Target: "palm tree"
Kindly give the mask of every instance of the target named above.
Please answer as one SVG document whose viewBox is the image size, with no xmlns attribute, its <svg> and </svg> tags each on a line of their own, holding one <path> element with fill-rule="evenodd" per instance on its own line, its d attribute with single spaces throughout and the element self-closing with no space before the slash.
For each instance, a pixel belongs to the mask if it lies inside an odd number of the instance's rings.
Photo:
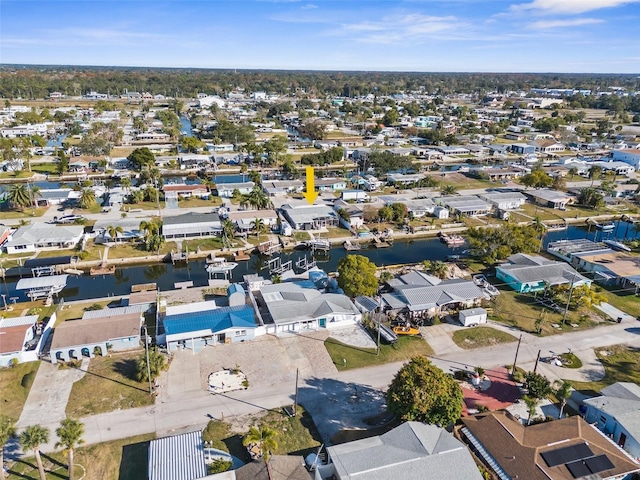
<svg viewBox="0 0 640 480">
<path fill-rule="evenodd" d="M 567 400 L 570 396 L 573 388 L 573 383 L 569 381 L 564 380 L 559 382 L 556 389 L 554 393 L 556 397 L 560 402 L 559 419 L 562 418 L 563 412 L 567 402 Z"/>
<path fill-rule="evenodd" d="M 246 446 L 250 444 L 257 444 L 260 448 L 264 459 L 268 462 L 272 451 L 276 449 L 278 445 L 276 440 L 277 432 L 271 428 L 262 426 L 261 428 L 251 427 L 248 433 L 243 440 L 243 445 Z"/>
<path fill-rule="evenodd" d="M 570 169 L 569 167 L 568 174 L 570 175 L 570 179 L 573 180 L 574 176 L 578 173 L 578 171 L 577 167 L 571 167 Z"/>
<path fill-rule="evenodd" d="M 593 188 L 594 181 L 598 179 L 601 175 L 603 170 L 601 166 L 597 165 L 592 165 L 589 170 L 588 175 L 591 180 L 591 185 Z"/>
<path fill-rule="evenodd" d="M 74 480 L 74 475 L 73 466 L 74 468 L 73 455 L 74 449 L 85 441 L 82 438 L 84 431 L 84 424 L 78 420 L 67 418 L 60 422 L 60 427 L 56 429 L 56 434 L 61 440 L 54 445 L 57 448 L 63 447 L 67 452 L 69 480 Z"/>
<path fill-rule="evenodd" d="M 259 241 L 260 239 L 260 235 L 265 231 L 266 227 L 264 220 L 260 218 L 255 218 L 253 223 L 253 227 L 257 237 Z"/>
<path fill-rule="evenodd" d="M 344 208 L 339 208 L 337 211 L 338 216 L 345 222 L 348 224 L 349 224 L 350 220 L 350 215 L 348 211 Z"/>
<path fill-rule="evenodd" d="M 457 188 L 453 185 L 446 185 L 442 187 L 441 192 L 442 195 L 453 195 L 457 193 Z"/>
<path fill-rule="evenodd" d="M 10 438 L 15 435 L 15 430 L 14 423 L 10 418 L 5 415 L 0 415 L 0 469 L 4 465 L 3 452 L 4 446 Z"/>
<path fill-rule="evenodd" d="M 78 201 L 80 208 L 86 209 L 90 208 L 95 205 L 96 201 L 95 192 L 90 188 L 84 188 L 82 191 Z"/>
<path fill-rule="evenodd" d="M 234 236 L 235 232 L 235 226 L 234 222 L 227 218 L 221 222 L 222 231 L 222 235 L 225 243 L 231 245 L 231 240 Z"/>
<path fill-rule="evenodd" d="M 159 256 L 159 251 L 165 240 L 163 236 L 157 233 L 153 233 L 155 234 L 150 235 L 146 241 L 146 247 L 148 251 L 155 251 Z"/>
<path fill-rule="evenodd" d="M 142 220 L 139 226 L 139 231 L 144 233 L 144 238 L 146 242 L 149 238 L 151 236 L 159 233 L 160 227 L 159 223 L 153 220 L 148 221 Z"/>
<path fill-rule="evenodd" d="M 535 414 L 536 410 L 537 407 L 540 401 L 540 399 L 526 395 L 522 397 L 522 398 L 524 402 L 527 407 L 528 414 L 527 425 L 530 425 L 531 419 L 534 414 Z"/>
<path fill-rule="evenodd" d="M 257 187 L 257 185 L 261 185 L 262 180 L 262 176 L 259 172 L 255 170 L 251 170 L 249 173 L 249 177 L 250 181 L 254 183 Z"/>
<path fill-rule="evenodd" d="M 542 247 L 543 241 L 547 231 L 547 227 L 544 223 L 539 216 L 536 216 L 531 224 L 537 233 L 538 231 L 540 244 L 539 245 L 538 251 L 540 251 Z"/>
<path fill-rule="evenodd" d="M 39 470 L 40 480 L 46 480 L 46 477 L 39 449 L 40 445 L 48 442 L 50 432 L 48 428 L 43 427 L 40 425 L 33 425 L 27 427 L 20 436 L 20 445 L 26 450 L 33 450 Z"/>
<path fill-rule="evenodd" d="M 125 177 L 120 180 L 120 184 L 123 189 L 128 193 L 132 185 L 132 182 L 130 178 L 126 177 Z"/>
<path fill-rule="evenodd" d="M 109 225 L 106 230 L 108 235 L 112 239 L 117 243 L 117 238 L 125 232 L 121 226 L 117 226 Z"/>
<path fill-rule="evenodd" d="M 431 273 L 435 276 L 441 279 L 445 279 L 448 272 L 448 265 L 441 261 L 436 261 L 431 263 Z"/>
<path fill-rule="evenodd" d="M 8 199 L 11 205 L 22 210 L 26 207 L 31 206 L 31 194 L 27 184 L 21 183 L 19 184 L 15 184 L 11 186 L 8 192 Z"/>
</svg>

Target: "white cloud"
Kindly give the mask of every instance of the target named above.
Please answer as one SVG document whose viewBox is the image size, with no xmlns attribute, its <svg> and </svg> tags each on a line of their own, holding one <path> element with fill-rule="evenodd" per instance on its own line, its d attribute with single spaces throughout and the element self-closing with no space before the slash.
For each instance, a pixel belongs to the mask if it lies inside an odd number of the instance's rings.
<svg viewBox="0 0 640 480">
<path fill-rule="evenodd" d="M 534 0 L 530 3 L 526 3 L 511 5 L 510 10 L 518 12 L 534 10 L 551 13 L 574 14 L 578 14 L 600 9 L 616 7 L 628 4 L 640 2 L 640 0 Z"/>
<path fill-rule="evenodd" d="M 317 9 L 318 7 L 317 5 L 313 4 L 306 4 L 300 7 L 303 10 L 308 10 Z"/>
<path fill-rule="evenodd" d="M 561 28 L 565 28 L 588 25 L 603 23 L 603 19 L 589 18 L 577 18 L 579 19 L 557 20 L 542 20 L 534 22 L 528 25 L 529 28 L 541 30 L 548 29 Z"/>
</svg>

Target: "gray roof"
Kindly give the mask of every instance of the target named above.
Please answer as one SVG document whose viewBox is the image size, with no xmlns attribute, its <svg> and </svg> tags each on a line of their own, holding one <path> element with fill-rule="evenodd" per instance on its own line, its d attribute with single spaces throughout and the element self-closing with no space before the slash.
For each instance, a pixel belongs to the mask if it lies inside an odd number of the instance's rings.
<svg viewBox="0 0 640 480">
<path fill-rule="evenodd" d="M 204 453 L 202 431 L 197 431 L 179 435 L 153 440 L 149 443 L 148 470 L 148 480 L 192 480 L 208 476 Z"/>
<path fill-rule="evenodd" d="M 442 428 L 417 422 L 406 422 L 383 435 L 332 446 L 327 448 L 338 477 L 343 480 L 365 478 L 369 480 L 390 480 L 427 478 L 431 480 L 442 480 L 454 478 L 469 480 L 479 480 L 483 478 L 465 446 Z"/>
<path fill-rule="evenodd" d="M 40 222 L 36 222 L 31 224 L 20 227 L 17 231 L 12 234 L 11 240 L 6 243 L 6 246 L 33 245 L 40 245 L 48 243 L 56 244 L 59 243 L 66 243 L 79 240 L 84 231 L 84 226 L 63 225 L 56 226 Z"/>
<path fill-rule="evenodd" d="M 601 390 L 601 396 L 584 400 L 585 403 L 609 415 L 613 416 L 618 423 L 632 436 L 638 441 L 640 441 L 640 386 L 627 382 L 617 382 Z"/>
<path fill-rule="evenodd" d="M 569 199 L 574 196 L 568 194 L 564 192 L 559 191 L 550 189 L 537 189 L 535 190 L 529 190 L 525 192 L 526 194 L 546 201 L 553 202 L 561 202 Z"/>
<path fill-rule="evenodd" d="M 227 183 L 222 183 L 216 184 L 216 190 L 221 191 L 227 191 L 231 190 L 232 191 L 236 189 L 240 190 L 243 189 L 253 189 L 256 183 L 248 181 L 250 182 Z"/>
<path fill-rule="evenodd" d="M 106 308 L 98 310 L 90 310 L 83 313 L 82 319 L 92 319 L 109 317 L 122 315 L 126 315 L 134 313 L 140 314 L 145 311 L 149 308 L 147 304 L 138 304 L 134 305 L 121 307 L 110 308 Z"/>
<path fill-rule="evenodd" d="M 494 202 L 496 203 L 508 201 L 512 201 L 516 200 L 524 202 L 526 198 L 522 193 L 518 192 L 489 192 L 478 195 L 480 198 L 490 202 Z"/>
<path fill-rule="evenodd" d="M 540 256 L 521 254 L 516 254 L 509 257 L 511 263 L 498 266 L 495 269 L 513 278 L 517 281 L 523 284 L 530 283 L 546 282 L 550 285 L 559 285 L 573 283 L 573 284 L 590 282 L 589 279 L 581 275 L 569 265 L 563 262 L 556 262 L 545 259 Z"/>
<path fill-rule="evenodd" d="M 336 218 L 336 215 L 330 206 L 322 205 L 318 205 L 297 207 L 293 207 L 289 205 L 285 205 L 281 208 L 290 221 L 296 225 L 299 225 L 309 223 L 313 223 L 317 218 L 332 217 Z"/>
<path fill-rule="evenodd" d="M 183 225 L 195 223 L 201 223 L 220 222 L 219 216 L 215 213 L 205 213 L 189 212 L 184 214 L 173 216 L 167 216 L 163 218 L 163 227 L 175 225 Z"/>
<path fill-rule="evenodd" d="M 449 195 L 451 196 L 444 196 L 435 198 L 434 200 L 437 204 L 444 205 L 451 209 L 454 209 L 460 212 L 466 212 L 482 210 L 487 211 L 491 211 L 491 206 L 486 202 L 475 195 L 467 196 Z"/>
<path fill-rule="evenodd" d="M 54 275 L 38 277 L 28 278 L 24 278 L 19 280 L 16 286 L 16 290 L 22 290 L 34 288 L 52 287 L 56 287 L 62 285 L 66 285 L 67 281 L 69 275 Z"/>
<path fill-rule="evenodd" d="M 402 308 L 406 306 L 410 311 L 420 311 L 443 306 L 450 303 L 471 301 L 485 298 L 481 289 L 473 281 L 459 280 L 448 280 L 436 285 L 427 285 L 417 287 L 413 285 L 399 285 L 394 287 L 396 291 L 390 294 L 382 295 L 385 302 L 393 308 Z"/>
<path fill-rule="evenodd" d="M 320 317 L 334 314 L 341 315 L 356 315 L 360 313 L 348 297 L 342 294 L 328 293 L 323 293 L 313 288 L 306 288 L 298 282 L 285 283 L 261 286 L 260 291 L 273 320 L 276 324 L 310 320 Z"/>
<path fill-rule="evenodd" d="M 401 285 L 405 285 L 413 287 L 428 286 L 438 285 L 438 284 L 442 283 L 442 280 L 434 276 L 430 275 L 426 273 L 414 270 L 397 278 L 400 282 L 394 285 L 398 286 Z"/>
<path fill-rule="evenodd" d="M 219 216 L 214 213 L 202 213 L 190 212 L 188 213 L 171 217 L 165 217 L 163 220 L 162 234 L 167 236 L 213 235 L 218 234 L 221 230 L 221 222 Z"/>
</svg>

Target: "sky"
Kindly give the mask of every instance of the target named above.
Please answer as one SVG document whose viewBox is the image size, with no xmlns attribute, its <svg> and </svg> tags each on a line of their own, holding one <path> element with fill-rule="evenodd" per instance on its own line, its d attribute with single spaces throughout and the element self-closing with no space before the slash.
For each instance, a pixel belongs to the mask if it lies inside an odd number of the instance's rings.
<svg viewBox="0 0 640 480">
<path fill-rule="evenodd" d="M 640 73 L 640 0 L 298 0 L 182 0 L 178 1 L 134 0 L 124 1 L 0 0 L 0 64 L 79 65 L 202 68 L 452 72 L 558 72 L 581 73 Z"/>
</svg>

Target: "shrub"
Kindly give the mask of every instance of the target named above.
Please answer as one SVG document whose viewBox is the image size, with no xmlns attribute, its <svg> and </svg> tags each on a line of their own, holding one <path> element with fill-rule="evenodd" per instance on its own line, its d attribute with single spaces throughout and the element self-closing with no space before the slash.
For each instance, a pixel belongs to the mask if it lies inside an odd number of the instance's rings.
<svg viewBox="0 0 640 480">
<path fill-rule="evenodd" d="M 84 309 L 86 311 L 93 311 L 100 310 L 104 309 L 104 306 L 102 304 L 98 303 L 95 303 L 89 306 Z"/>
<path fill-rule="evenodd" d="M 221 459 L 215 459 L 212 463 L 208 465 L 209 474 L 215 474 L 225 472 L 231 469 L 232 465 L 232 461 Z"/>
</svg>

